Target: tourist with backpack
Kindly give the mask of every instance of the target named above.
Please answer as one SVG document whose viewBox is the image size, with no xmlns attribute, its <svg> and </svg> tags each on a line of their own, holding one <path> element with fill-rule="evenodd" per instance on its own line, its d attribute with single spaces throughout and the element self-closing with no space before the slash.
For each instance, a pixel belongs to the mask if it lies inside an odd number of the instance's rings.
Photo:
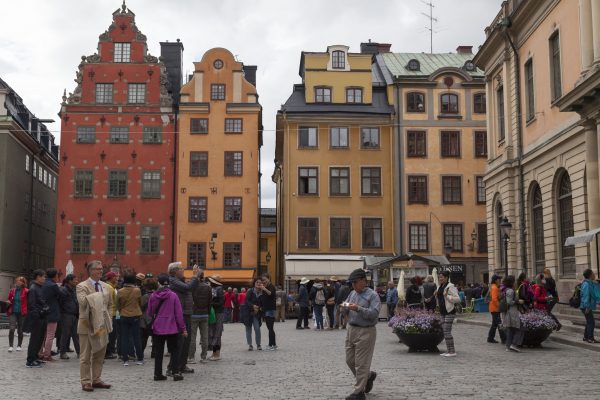
<svg viewBox="0 0 600 400">
<path fill-rule="evenodd" d="M 533 305 L 533 298 L 534 298 L 532 286 L 526 276 L 526 273 L 522 272 L 519 276 L 517 280 L 517 288 L 516 290 L 517 300 L 523 300 L 518 302 L 519 304 L 518 308 L 521 313 L 527 313 L 532 309 Z"/>
<path fill-rule="evenodd" d="M 492 324 L 488 333 L 487 343 L 498 343 L 495 339 L 496 330 L 498 330 L 502 344 L 506 342 L 505 332 L 500 327 L 502 324 L 500 313 L 500 298 L 501 294 L 500 285 L 502 278 L 497 275 L 493 275 L 492 278 L 490 288 L 486 297 L 486 301 L 489 305 L 489 310 L 492 317 Z"/>
<path fill-rule="evenodd" d="M 506 338 L 506 351 L 520 352 L 519 348 L 513 343 L 521 327 L 520 318 L 520 313 L 518 307 L 518 301 L 514 289 L 514 285 L 515 281 L 514 276 L 510 275 L 504 279 L 504 291 L 500 294 L 499 308 L 502 313 L 502 325 L 505 330 Z"/>
<path fill-rule="evenodd" d="M 316 330 L 324 330 L 323 321 L 323 307 L 325 306 L 326 298 L 325 289 L 323 285 L 319 279 L 315 279 L 315 282 L 311 290 L 310 297 L 309 297 L 312 303 L 315 316 L 316 324 Z"/>
<path fill-rule="evenodd" d="M 590 343 L 600 343 L 594 337 L 595 321 L 593 312 L 596 308 L 597 304 L 600 300 L 600 291 L 595 281 L 595 273 L 590 269 L 586 269 L 583 273 L 584 279 L 581 284 L 580 293 L 580 305 L 579 307 L 584 315 L 586 322 L 583 341 Z"/>
</svg>

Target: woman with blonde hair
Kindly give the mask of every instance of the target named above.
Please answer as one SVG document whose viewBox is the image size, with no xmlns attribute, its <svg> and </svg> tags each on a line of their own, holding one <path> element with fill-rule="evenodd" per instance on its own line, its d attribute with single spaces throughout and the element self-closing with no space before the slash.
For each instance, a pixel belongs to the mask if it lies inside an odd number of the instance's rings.
<svg viewBox="0 0 600 400">
<path fill-rule="evenodd" d="M 551 272 L 549 268 L 544 268 L 543 273 L 545 280 L 545 284 L 546 290 L 548 294 L 548 299 L 546 303 L 546 310 L 549 315 L 553 318 L 558 325 L 556 330 L 559 331 L 562 326 L 556 317 L 552 312 L 553 307 L 559 302 L 559 296 L 556 287 L 556 283 L 553 277 Z"/>
</svg>

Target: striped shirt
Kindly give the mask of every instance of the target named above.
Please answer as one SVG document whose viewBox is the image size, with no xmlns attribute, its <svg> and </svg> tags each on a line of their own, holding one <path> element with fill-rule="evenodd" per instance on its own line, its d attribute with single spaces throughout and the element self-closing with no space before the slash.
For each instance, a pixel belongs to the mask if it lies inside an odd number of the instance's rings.
<svg viewBox="0 0 600 400">
<path fill-rule="evenodd" d="M 369 327 L 374 326 L 377 324 L 381 303 L 378 295 L 375 291 L 366 286 L 362 293 L 358 293 L 354 290 L 351 292 L 346 301 L 358 305 L 358 311 L 349 310 L 349 324 L 353 326 Z"/>
</svg>

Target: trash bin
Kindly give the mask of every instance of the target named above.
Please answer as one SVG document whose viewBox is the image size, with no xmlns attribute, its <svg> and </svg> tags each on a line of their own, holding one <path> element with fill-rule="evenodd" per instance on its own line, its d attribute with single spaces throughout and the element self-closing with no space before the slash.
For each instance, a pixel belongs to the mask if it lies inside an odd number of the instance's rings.
<svg viewBox="0 0 600 400">
<path fill-rule="evenodd" d="M 488 304 L 486 303 L 484 298 L 477 298 L 479 299 L 475 299 L 474 310 L 476 312 L 486 313 L 489 312 Z"/>
</svg>

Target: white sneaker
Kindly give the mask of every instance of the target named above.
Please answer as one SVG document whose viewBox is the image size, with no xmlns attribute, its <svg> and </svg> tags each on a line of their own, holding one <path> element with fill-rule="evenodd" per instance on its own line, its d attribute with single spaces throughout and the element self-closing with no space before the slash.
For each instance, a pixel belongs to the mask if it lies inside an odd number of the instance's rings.
<svg viewBox="0 0 600 400">
<path fill-rule="evenodd" d="M 196 364 L 196 363 L 195 359 L 188 359 L 187 362 L 187 364 Z"/>
<path fill-rule="evenodd" d="M 17 346 L 16 349 L 16 351 L 22 351 L 22 350 L 21 346 Z"/>
<path fill-rule="evenodd" d="M 13 347 L 9 347 L 8 350 L 8 352 L 13 352 Z"/>
<path fill-rule="evenodd" d="M 456 357 L 457 354 L 455 353 L 445 353 L 441 356 L 448 357 Z"/>
<path fill-rule="evenodd" d="M 128 361 L 124 361 L 126 362 L 123 362 L 123 366 L 129 366 L 129 365 Z"/>
<path fill-rule="evenodd" d="M 514 345 L 512 345 L 509 348 L 511 351 L 519 353 L 522 351 L 519 348 Z"/>
<path fill-rule="evenodd" d="M 144 360 L 143 360 L 136 361 L 136 364 L 139 365 L 144 365 L 145 363 L 145 361 Z"/>
<path fill-rule="evenodd" d="M 444 357 L 449 353 L 441 353 L 440 356 Z"/>
</svg>

